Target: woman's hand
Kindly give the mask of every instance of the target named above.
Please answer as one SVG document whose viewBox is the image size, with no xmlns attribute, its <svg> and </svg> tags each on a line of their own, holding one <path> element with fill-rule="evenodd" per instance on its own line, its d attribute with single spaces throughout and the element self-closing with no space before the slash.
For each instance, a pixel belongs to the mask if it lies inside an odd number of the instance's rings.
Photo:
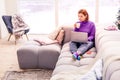
<svg viewBox="0 0 120 80">
<path fill-rule="evenodd" d="M 80 23 L 75 23 L 74 26 L 74 28 L 79 28 L 80 27 Z"/>
</svg>

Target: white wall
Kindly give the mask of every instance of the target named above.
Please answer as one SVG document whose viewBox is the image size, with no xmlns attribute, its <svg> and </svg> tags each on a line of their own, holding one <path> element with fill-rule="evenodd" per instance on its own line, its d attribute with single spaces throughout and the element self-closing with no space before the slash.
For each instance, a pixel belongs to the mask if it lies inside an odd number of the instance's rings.
<svg viewBox="0 0 120 80">
<path fill-rule="evenodd" d="M 17 12 L 17 0 L 11 0 L 13 1 L 9 0 L 5 0 L 6 13 L 6 14 L 11 15 L 18 13 Z"/>
<path fill-rule="evenodd" d="M 4 0 L 0 0 L 0 38 L 2 38 L 2 32 L 4 32 L 3 29 L 4 31 L 4 27 L 3 22 L 1 17 L 3 13 L 4 15 L 5 13 L 5 2 L 4 4 L 5 1 Z"/>
<path fill-rule="evenodd" d="M 18 12 L 17 9 L 17 0 L 11 0 L 13 1 L 9 0 L 0 0 L 0 38 L 3 38 L 7 36 L 8 34 L 6 27 L 1 17 L 3 15 L 12 15 L 17 13 Z"/>
</svg>

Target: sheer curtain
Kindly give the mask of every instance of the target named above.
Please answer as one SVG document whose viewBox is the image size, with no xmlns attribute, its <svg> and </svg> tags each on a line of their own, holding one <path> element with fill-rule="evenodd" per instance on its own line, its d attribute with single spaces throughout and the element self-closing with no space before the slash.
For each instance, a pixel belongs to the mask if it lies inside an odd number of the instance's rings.
<svg viewBox="0 0 120 80">
<path fill-rule="evenodd" d="M 83 9 L 81 8 L 86 9 L 87 9 L 88 12 L 90 17 L 90 20 L 95 21 L 95 1 L 97 0 L 59 0 L 59 25 L 63 24 L 67 24 L 67 23 L 71 24 L 76 22 L 78 19 L 78 13 L 77 15 L 78 11 L 78 10 Z"/>
<path fill-rule="evenodd" d="M 82 8 L 83 8 L 87 9 L 90 15 L 90 19 L 93 21 L 95 21 L 95 0 L 90 1 L 86 0 L 57 0 L 57 6 L 55 0 L 19 0 L 19 10 L 21 15 L 22 13 L 22 17 L 23 16 L 25 21 L 27 22 L 30 27 L 31 28 L 30 33 L 41 34 L 45 34 L 49 33 L 54 29 L 56 28 L 56 23 L 58 27 L 59 26 L 67 23 L 71 24 L 77 21 L 78 20 L 77 15 L 78 10 Z M 57 10 L 56 14 L 55 11 L 55 10 Z M 56 22 L 57 20 L 57 24 Z M 55 9 L 56 8 L 58 9 Z"/>
<path fill-rule="evenodd" d="M 118 11 L 118 8 L 120 8 L 120 0 L 17 0 L 19 1 L 18 6 L 19 4 L 19 10 L 23 17 L 30 27 L 31 28 L 30 33 L 39 34 L 47 34 L 51 32 L 58 26 L 60 26 L 64 24 L 72 24 L 78 20 L 77 14 L 78 10 L 83 9 L 81 8 L 87 9 L 91 21 L 101 23 L 111 23 L 115 21 L 116 19 L 116 15 Z"/>
<path fill-rule="evenodd" d="M 99 23 L 110 23 L 111 24 L 115 22 L 116 20 L 116 16 L 118 11 L 120 7 L 120 0 L 99 0 Z"/>
<path fill-rule="evenodd" d="M 26 22 L 30 27 L 31 29 L 30 28 L 30 33 L 37 34 L 47 34 L 51 32 L 55 27 L 55 1 L 53 0 L 19 0 L 19 5 L 18 3 L 19 7 L 19 11 L 20 13 L 23 17 Z"/>
</svg>

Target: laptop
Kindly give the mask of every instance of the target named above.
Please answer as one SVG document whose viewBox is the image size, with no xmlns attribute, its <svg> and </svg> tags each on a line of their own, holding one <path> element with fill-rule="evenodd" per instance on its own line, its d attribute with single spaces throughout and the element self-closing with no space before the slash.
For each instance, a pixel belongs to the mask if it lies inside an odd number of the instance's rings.
<svg viewBox="0 0 120 80">
<path fill-rule="evenodd" d="M 78 42 L 84 42 L 84 43 L 88 41 L 88 33 L 84 32 L 79 32 L 71 31 L 71 41 Z"/>
</svg>

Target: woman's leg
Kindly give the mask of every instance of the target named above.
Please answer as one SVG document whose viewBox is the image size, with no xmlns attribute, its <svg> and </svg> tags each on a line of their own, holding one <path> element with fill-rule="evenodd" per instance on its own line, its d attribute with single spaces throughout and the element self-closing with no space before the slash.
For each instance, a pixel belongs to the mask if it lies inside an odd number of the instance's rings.
<svg viewBox="0 0 120 80">
<path fill-rule="evenodd" d="M 86 51 L 93 47 L 93 42 L 89 41 L 86 43 L 81 44 L 77 51 L 77 52 L 79 55 L 83 55 Z"/>
<path fill-rule="evenodd" d="M 77 43 L 72 41 L 70 43 L 70 49 L 71 53 L 73 53 L 77 51 Z"/>
</svg>

